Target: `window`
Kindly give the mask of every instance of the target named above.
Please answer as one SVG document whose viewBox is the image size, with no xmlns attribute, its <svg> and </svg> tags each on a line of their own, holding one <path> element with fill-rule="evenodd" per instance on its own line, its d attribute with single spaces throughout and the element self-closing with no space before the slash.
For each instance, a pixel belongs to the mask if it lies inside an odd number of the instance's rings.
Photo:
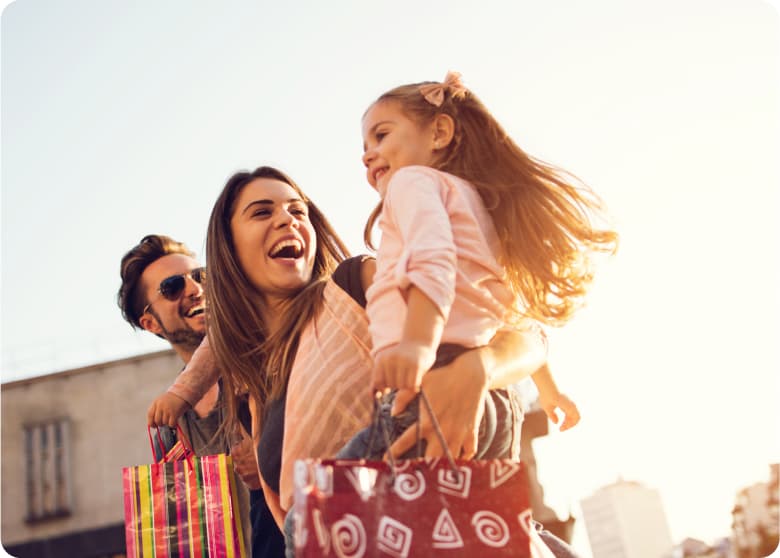
<svg viewBox="0 0 780 558">
<path fill-rule="evenodd" d="M 25 426 L 25 460 L 27 503 L 27 521 L 32 522 L 69 515 L 71 510 L 71 496 L 69 472 L 69 421 L 65 419 L 58 419 Z"/>
</svg>

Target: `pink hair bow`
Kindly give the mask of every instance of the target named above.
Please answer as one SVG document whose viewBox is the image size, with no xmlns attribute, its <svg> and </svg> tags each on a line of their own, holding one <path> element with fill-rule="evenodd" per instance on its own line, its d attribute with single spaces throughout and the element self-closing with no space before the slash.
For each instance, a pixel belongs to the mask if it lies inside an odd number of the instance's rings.
<svg viewBox="0 0 780 558">
<path fill-rule="evenodd" d="M 444 96 L 447 89 L 449 89 L 453 98 L 460 98 L 464 97 L 467 91 L 466 87 L 461 83 L 461 74 L 457 72 L 449 71 L 442 83 L 433 83 L 421 85 L 419 89 L 425 100 L 437 107 L 441 106 L 444 100 Z"/>
</svg>

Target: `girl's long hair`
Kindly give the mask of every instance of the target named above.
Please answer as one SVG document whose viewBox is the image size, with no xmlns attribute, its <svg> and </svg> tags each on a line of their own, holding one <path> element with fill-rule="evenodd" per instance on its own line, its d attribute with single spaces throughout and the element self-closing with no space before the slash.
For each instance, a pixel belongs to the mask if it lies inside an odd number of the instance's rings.
<svg viewBox="0 0 780 558">
<path fill-rule="evenodd" d="M 522 303 L 518 311 L 552 325 L 559 325 L 569 319 L 580 305 L 593 275 L 592 256 L 597 252 L 615 252 L 619 235 L 606 225 L 606 212 L 602 201 L 592 190 L 564 171 L 530 156 L 517 146 L 477 97 L 469 91 L 453 96 L 451 89 L 445 88 L 444 102 L 438 107 L 426 101 L 419 87 L 434 82 L 423 82 L 396 87 L 381 96 L 374 102 L 397 102 L 403 113 L 421 126 L 430 123 L 439 114 L 448 114 L 455 123 L 454 137 L 433 166 L 437 169 L 463 178 L 475 186 L 491 216 L 500 241 L 498 260 L 506 272 L 506 278 L 516 296 Z M 366 225 L 363 238 L 372 249 L 371 232 L 381 210 L 381 204 L 372 213 Z"/>
<path fill-rule="evenodd" d="M 226 403 L 226 418 L 229 423 L 237 417 L 238 394 L 248 393 L 257 403 L 256 426 L 260 427 L 266 404 L 284 393 L 301 331 L 321 307 L 322 291 L 325 281 L 349 252 L 323 214 L 290 177 L 273 167 L 263 166 L 251 172 L 237 172 L 227 182 L 214 205 L 209 222 L 206 242 L 208 277 L 206 288 L 209 342 L 217 365 L 221 372 Z M 310 282 L 297 293 L 293 294 L 284 306 L 274 310 L 282 313 L 282 327 L 276 332 L 270 332 L 263 317 L 263 299 L 248 279 L 238 260 L 231 228 L 231 222 L 239 195 L 245 186 L 257 178 L 268 178 L 285 182 L 297 192 L 308 206 L 309 217 L 316 234 L 316 250 Z"/>
</svg>

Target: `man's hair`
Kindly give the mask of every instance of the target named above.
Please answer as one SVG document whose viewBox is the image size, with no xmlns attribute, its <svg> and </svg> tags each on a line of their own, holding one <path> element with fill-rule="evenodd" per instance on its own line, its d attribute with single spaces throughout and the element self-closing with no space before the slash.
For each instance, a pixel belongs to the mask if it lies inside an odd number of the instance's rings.
<svg viewBox="0 0 780 558">
<path fill-rule="evenodd" d="M 123 256 L 120 269 L 121 283 L 117 297 L 117 302 L 124 319 L 135 328 L 141 328 L 139 321 L 147 302 L 143 293 L 139 287 L 141 276 L 147 267 L 155 261 L 164 256 L 171 254 L 180 254 L 195 258 L 195 254 L 184 244 L 164 235 L 151 234 L 146 236 Z"/>
</svg>

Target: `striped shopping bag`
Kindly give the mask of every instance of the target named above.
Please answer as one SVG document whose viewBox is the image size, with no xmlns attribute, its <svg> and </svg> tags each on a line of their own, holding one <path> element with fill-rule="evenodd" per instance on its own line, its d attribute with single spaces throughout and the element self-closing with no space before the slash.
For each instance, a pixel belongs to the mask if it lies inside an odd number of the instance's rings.
<svg viewBox="0 0 780 558">
<path fill-rule="evenodd" d="M 131 558 L 151 557 L 158 558 L 178 557 L 203 558 L 247 558 L 238 508 L 238 500 L 231 456 L 224 454 L 196 457 L 184 453 L 185 459 L 122 468 L 127 556 Z"/>
</svg>

